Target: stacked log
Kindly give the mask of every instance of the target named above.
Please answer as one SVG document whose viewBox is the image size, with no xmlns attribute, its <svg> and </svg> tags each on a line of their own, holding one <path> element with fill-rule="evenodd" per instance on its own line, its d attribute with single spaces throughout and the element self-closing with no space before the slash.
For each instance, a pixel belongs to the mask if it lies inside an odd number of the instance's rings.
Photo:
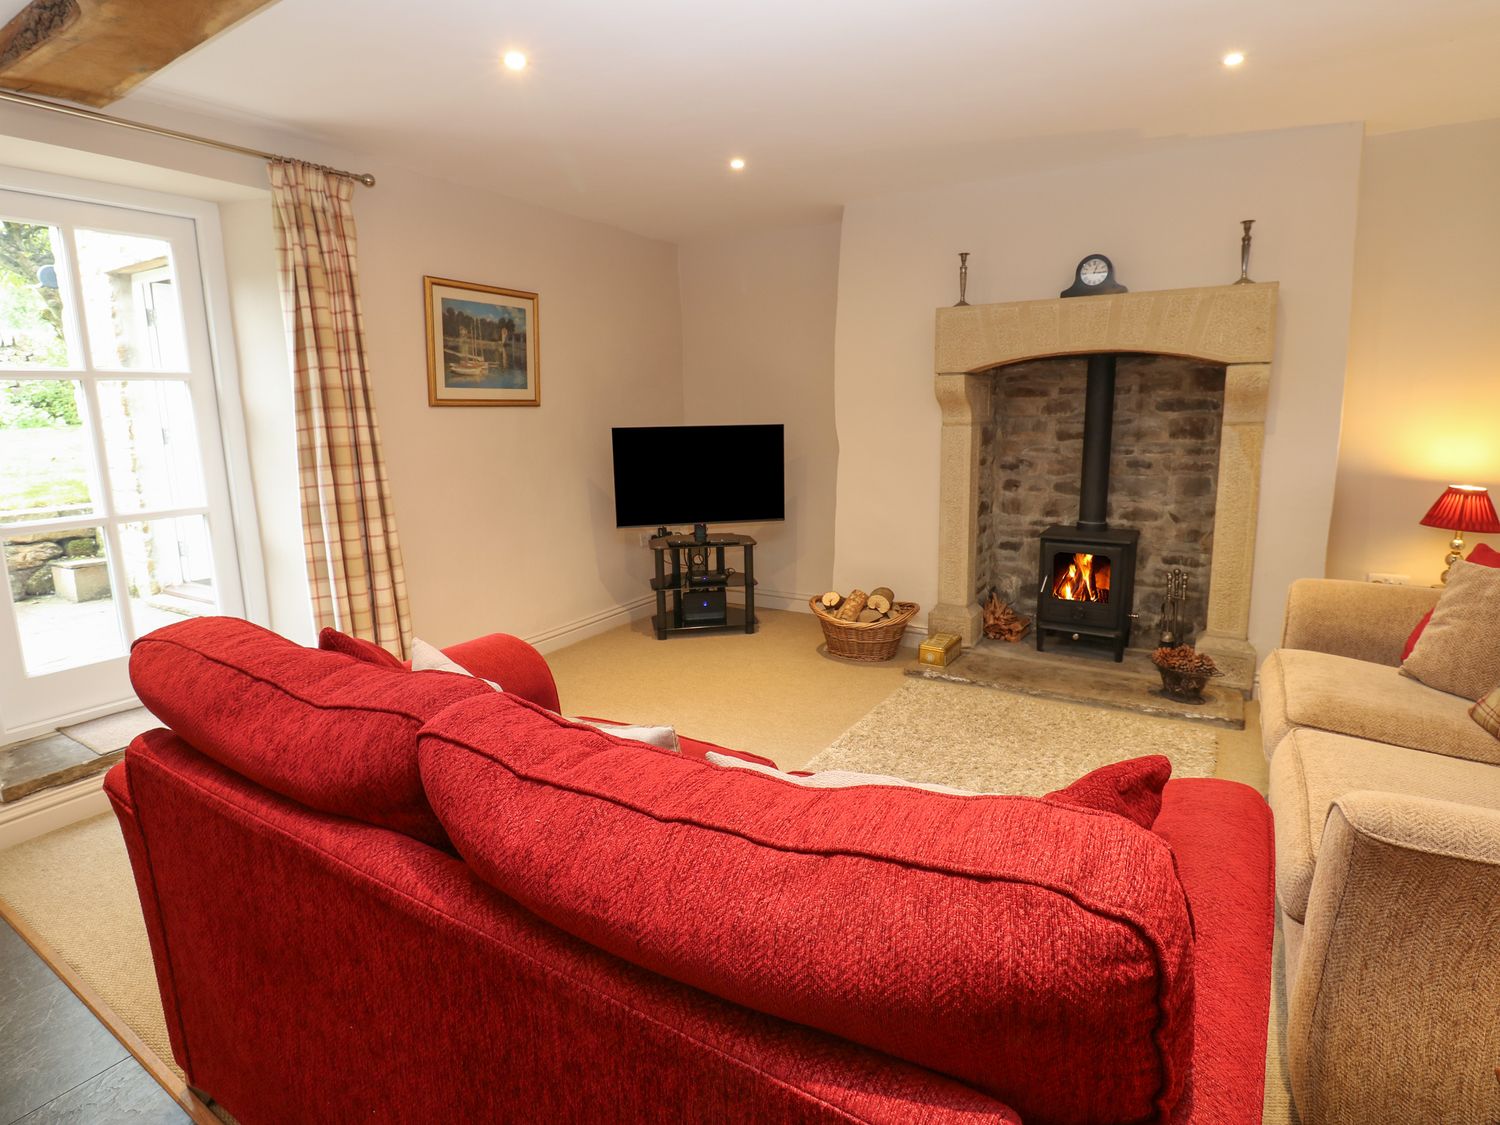
<svg viewBox="0 0 1500 1125">
<path fill-rule="evenodd" d="M 856 588 L 846 596 L 835 590 L 824 593 L 818 600 L 833 619 L 846 622 L 875 623 L 893 618 L 897 613 L 895 596 L 891 588 L 881 586 L 868 593 Z"/>
<path fill-rule="evenodd" d="M 864 591 L 856 589 L 848 595 L 834 615 L 836 619 L 844 621 L 856 621 L 861 613 L 866 607 L 868 596 Z"/>
</svg>

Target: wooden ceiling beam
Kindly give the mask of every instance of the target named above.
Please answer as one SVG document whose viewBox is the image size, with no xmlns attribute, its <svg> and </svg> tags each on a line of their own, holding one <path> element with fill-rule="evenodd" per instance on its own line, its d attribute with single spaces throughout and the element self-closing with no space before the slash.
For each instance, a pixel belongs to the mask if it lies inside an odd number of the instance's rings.
<svg viewBox="0 0 1500 1125">
<path fill-rule="evenodd" d="M 33 0 L 0 30 L 0 88 L 66 100 L 96 107 L 107 106 L 166 65 L 274 0 Z"/>
</svg>

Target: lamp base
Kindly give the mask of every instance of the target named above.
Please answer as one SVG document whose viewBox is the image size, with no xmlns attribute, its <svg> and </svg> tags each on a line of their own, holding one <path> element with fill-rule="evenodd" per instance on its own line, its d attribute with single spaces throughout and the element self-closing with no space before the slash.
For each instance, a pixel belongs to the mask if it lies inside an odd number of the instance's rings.
<svg viewBox="0 0 1500 1125">
<path fill-rule="evenodd" d="M 1449 580 L 1451 569 L 1454 563 L 1461 560 L 1464 543 L 1463 534 L 1459 531 L 1455 531 L 1449 545 L 1449 552 L 1445 559 L 1445 566 L 1440 579 L 1441 584 L 1446 585 Z"/>
</svg>

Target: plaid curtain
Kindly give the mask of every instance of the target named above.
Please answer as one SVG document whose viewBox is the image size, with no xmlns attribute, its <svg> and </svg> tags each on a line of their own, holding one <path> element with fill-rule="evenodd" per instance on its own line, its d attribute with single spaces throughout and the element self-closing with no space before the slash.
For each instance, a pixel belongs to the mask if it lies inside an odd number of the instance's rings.
<svg viewBox="0 0 1500 1125">
<path fill-rule="evenodd" d="M 373 641 L 403 659 L 410 653 L 411 627 L 402 560 L 367 370 L 356 261 L 356 234 L 352 208 L 353 181 L 300 162 L 272 162 L 269 167 L 280 267 L 280 284 L 295 390 L 298 458 L 306 560 L 316 624 Z"/>
</svg>

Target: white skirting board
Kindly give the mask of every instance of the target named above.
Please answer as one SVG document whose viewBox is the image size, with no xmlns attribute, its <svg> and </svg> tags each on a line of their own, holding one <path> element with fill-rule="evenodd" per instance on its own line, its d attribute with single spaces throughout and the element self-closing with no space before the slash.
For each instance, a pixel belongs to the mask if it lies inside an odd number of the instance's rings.
<svg viewBox="0 0 1500 1125">
<path fill-rule="evenodd" d="M 110 804 L 103 790 L 104 770 L 77 782 L 42 791 L 8 806 L 0 807 L 0 850 L 73 823 L 109 811 Z"/>
<path fill-rule="evenodd" d="M 630 601 L 523 638 L 544 655 L 635 620 L 649 616 L 654 612 L 655 594 L 648 594 Z"/>
</svg>

